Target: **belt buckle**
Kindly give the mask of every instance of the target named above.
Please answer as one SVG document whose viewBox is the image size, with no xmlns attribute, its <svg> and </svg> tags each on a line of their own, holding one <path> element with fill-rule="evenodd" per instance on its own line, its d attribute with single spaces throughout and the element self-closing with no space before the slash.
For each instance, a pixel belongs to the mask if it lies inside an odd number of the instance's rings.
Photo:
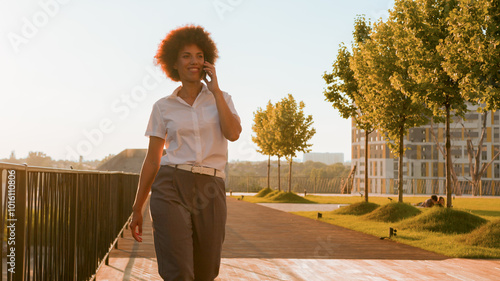
<svg viewBox="0 0 500 281">
<path fill-rule="evenodd" d="M 191 172 L 194 173 L 198 174 L 202 174 L 202 167 L 200 166 L 195 166 L 193 165 L 191 169 Z"/>
</svg>

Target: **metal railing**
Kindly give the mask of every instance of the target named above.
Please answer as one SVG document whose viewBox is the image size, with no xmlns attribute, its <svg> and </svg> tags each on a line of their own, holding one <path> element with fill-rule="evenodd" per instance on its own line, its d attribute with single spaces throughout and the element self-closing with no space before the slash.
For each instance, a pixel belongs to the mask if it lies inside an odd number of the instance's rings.
<svg viewBox="0 0 500 281">
<path fill-rule="evenodd" d="M 139 175 L 119 172 L 83 171 L 37 167 L 0 163 L 0 181 L 2 185 L 2 250 L 2 266 L 0 273 L 8 280 L 93 280 L 97 271 L 103 263 L 107 263 L 108 254 L 125 228 L 132 212 L 132 207 L 138 183 Z"/>
<path fill-rule="evenodd" d="M 292 177 L 291 192 L 302 193 L 305 191 L 308 193 L 326 193 L 341 194 L 341 188 L 345 178 L 323 177 L 318 177 L 314 178 L 308 177 Z M 403 184 L 403 190 L 404 194 L 422 195 L 439 194 L 446 194 L 446 181 L 442 179 L 404 179 Z M 263 176 L 228 176 L 226 182 L 226 191 L 241 192 L 257 192 L 263 188 L 267 187 L 267 177 Z M 385 179 L 387 180 L 370 181 L 370 193 L 377 194 L 398 194 L 398 179 Z M 480 185 L 476 188 L 475 195 L 482 196 L 500 196 L 500 181 L 482 180 Z M 454 195 L 473 195 L 473 189 L 472 184 L 468 181 L 458 181 L 453 190 Z M 353 184 L 351 193 L 356 194 L 359 192 L 364 192 L 364 184 L 355 179 Z M 288 191 L 288 177 L 281 177 L 281 190 Z M 270 187 L 275 190 L 278 189 L 278 181 L 276 176 L 270 178 Z"/>
<path fill-rule="evenodd" d="M 301 193 L 305 190 L 309 193 L 341 193 L 341 188 L 344 178 L 316 177 L 317 178 L 304 177 L 292 177 L 291 190 L 292 192 Z M 243 192 L 257 192 L 261 189 L 267 187 L 267 177 L 263 176 L 229 176 L 226 180 L 226 191 Z M 288 176 L 280 177 L 280 184 L 281 190 L 286 191 L 288 190 Z M 276 176 L 270 178 L 270 187 L 275 190 L 278 189 L 278 180 Z"/>
<path fill-rule="evenodd" d="M 500 196 L 500 181 L 496 180 L 481 180 L 481 181 L 474 191 L 473 184 L 469 181 L 458 180 L 456 184 L 452 183 L 452 190 L 453 194 L 458 195 L 492 196 Z M 403 190 L 405 194 L 412 194 L 416 195 L 420 194 L 424 195 L 433 194 L 446 194 L 446 180 L 440 179 L 407 179 L 403 181 Z M 389 190 L 394 194 L 398 194 L 398 180 L 390 180 L 388 183 L 390 187 Z"/>
</svg>

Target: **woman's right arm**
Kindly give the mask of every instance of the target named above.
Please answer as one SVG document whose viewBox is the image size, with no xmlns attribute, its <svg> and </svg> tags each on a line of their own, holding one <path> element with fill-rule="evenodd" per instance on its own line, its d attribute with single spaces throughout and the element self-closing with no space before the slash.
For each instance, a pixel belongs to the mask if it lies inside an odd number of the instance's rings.
<svg viewBox="0 0 500 281">
<path fill-rule="evenodd" d="M 161 138 L 151 136 L 150 138 L 147 154 L 142 167 L 139 180 L 139 185 L 133 207 L 133 213 L 132 220 L 129 226 L 133 237 L 137 242 L 142 242 L 142 223 L 143 225 L 142 216 L 144 204 L 149 194 L 152 185 L 160 166 L 160 162 L 163 151 L 165 140 Z M 138 228 L 138 233 L 135 229 Z"/>
</svg>

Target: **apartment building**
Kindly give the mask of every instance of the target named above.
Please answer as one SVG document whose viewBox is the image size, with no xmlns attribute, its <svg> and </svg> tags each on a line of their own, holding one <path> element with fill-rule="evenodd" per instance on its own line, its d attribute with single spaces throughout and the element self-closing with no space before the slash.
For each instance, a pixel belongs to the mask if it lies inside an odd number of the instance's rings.
<svg viewBox="0 0 500 281">
<path fill-rule="evenodd" d="M 403 173 L 405 182 L 404 187 L 406 193 L 415 193 L 414 180 L 427 180 L 427 185 L 417 193 L 445 193 L 445 160 L 436 143 L 435 137 L 445 150 L 445 124 L 433 124 L 411 129 L 405 139 L 406 151 L 403 160 Z M 364 192 L 364 174 L 368 173 L 370 184 L 370 193 L 379 193 L 383 194 L 395 192 L 395 181 L 398 177 L 398 160 L 390 151 L 383 136 L 375 131 L 369 135 L 368 153 L 369 153 L 368 165 L 366 167 L 364 157 L 365 135 L 364 131 L 357 129 L 353 121 L 352 126 L 352 165 L 357 165 L 357 170 L 354 179 L 353 192 Z M 483 115 L 475 111 L 476 107 L 471 107 L 471 112 L 467 113 L 465 121 L 457 118 L 450 126 L 451 132 L 451 151 L 453 166 L 459 181 L 466 182 L 470 179 L 469 168 L 469 158 L 467 150 L 467 140 L 469 135 L 476 149 L 481 135 Z M 483 151 L 481 155 L 481 163 L 488 163 L 500 149 L 500 110 L 494 113 L 489 112 L 486 118 L 486 135 L 483 142 Z M 500 181 L 500 160 L 497 156 L 483 176 L 483 181 Z M 500 193 L 500 185 L 496 191 Z"/>
</svg>

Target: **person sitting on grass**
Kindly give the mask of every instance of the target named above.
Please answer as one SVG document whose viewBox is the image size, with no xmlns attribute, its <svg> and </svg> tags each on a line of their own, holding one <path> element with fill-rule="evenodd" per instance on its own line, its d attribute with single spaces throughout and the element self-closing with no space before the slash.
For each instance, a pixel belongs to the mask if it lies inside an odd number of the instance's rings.
<svg viewBox="0 0 500 281">
<path fill-rule="evenodd" d="M 445 205 L 445 201 L 444 197 L 440 196 L 436 205 L 436 206 L 440 207 L 444 207 Z"/>
<path fill-rule="evenodd" d="M 421 207 L 432 207 L 436 204 L 438 203 L 438 199 L 437 195 L 432 195 L 431 198 L 428 199 L 421 204 Z"/>
</svg>

